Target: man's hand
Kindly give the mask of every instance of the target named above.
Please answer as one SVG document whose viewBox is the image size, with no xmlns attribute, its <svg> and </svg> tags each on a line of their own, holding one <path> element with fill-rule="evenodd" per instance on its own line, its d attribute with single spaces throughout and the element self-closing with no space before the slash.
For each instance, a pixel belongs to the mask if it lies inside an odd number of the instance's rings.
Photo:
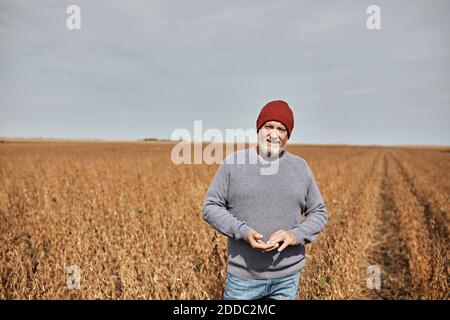
<svg viewBox="0 0 450 320">
<path fill-rule="evenodd" d="M 265 243 L 262 241 L 263 235 L 260 234 L 254 230 L 253 231 L 252 229 L 248 231 L 247 236 L 247 241 L 252 248 L 259 251 L 266 252 L 274 249 L 278 247 L 278 243 L 274 244 L 269 244 Z"/>
<path fill-rule="evenodd" d="M 270 251 L 275 249 L 278 248 L 278 252 L 280 252 L 290 245 L 294 246 L 298 244 L 297 240 L 293 233 L 291 231 L 285 230 L 278 230 L 270 236 L 269 240 L 267 241 L 267 245 L 271 245 L 273 247 L 265 251 Z"/>
</svg>

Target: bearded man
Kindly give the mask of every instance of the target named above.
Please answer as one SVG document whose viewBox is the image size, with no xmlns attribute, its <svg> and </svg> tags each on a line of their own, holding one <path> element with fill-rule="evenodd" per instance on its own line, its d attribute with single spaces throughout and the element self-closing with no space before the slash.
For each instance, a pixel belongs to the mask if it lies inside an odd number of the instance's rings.
<svg viewBox="0 0 450 320">
<path fill-rule="evenodd" d="M 307 162 L 302 158 L 286 151 L 285 147 L 294 127 L 294 114 L 286 102 L 279 100 L 267 103 L 261 110 L 256 122 L 258 137 L 258 146 L 235 152 L 228 156 L 219 167 L 210 185 L 205 197 L 202 218 L 222 234 L 228 237 L 227 258 L 227 276 L 224 294 L 224 299 L 298 299 L 299 291 L 298 287 L 301 271 L 305 266 L 305 245 L 314 241 L 327 222 L 327 211 L 317 183 Z M 248 159 L 243 164 L 235 159 Z"/>
</svg>

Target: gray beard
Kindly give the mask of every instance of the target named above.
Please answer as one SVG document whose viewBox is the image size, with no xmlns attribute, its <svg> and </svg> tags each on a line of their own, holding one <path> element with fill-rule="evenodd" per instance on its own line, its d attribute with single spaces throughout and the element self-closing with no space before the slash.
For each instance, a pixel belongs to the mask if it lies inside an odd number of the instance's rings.
<svg viewBox="0 0 450 320">
<path fill-rule="evenodd" d="M 279 151 L 275 153 L 267 146 L 266 142 L 262 141 L 258 144 L 258 145 L 260 152 L 265 156 L 270 158 L 271 157 L 278 157 L 283 150 L 283 148 L 279 147 Z"/>
</svg>

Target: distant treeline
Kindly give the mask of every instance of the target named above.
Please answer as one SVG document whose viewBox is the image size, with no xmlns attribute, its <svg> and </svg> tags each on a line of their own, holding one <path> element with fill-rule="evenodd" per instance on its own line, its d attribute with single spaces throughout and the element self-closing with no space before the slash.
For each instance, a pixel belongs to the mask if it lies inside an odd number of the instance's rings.
<svg viewBox="0 0 450 320">
<path fill-rule="evenodd" d="M 182 141 L 181 139 L 177 140 L 164 139 L 152 138 L 145 138 L 141 140 L 144 141 L 154 141 L 169 142 L 178 141 Z"/>
</svg>

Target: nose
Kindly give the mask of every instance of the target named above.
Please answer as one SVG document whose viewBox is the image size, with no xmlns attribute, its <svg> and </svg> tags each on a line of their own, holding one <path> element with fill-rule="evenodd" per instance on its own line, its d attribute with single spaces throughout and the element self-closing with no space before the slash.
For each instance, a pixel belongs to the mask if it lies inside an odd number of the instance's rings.
<svg viewBox="0 0 450 320">
<path fill-rule="evenodd" d="M 270 131 L 270 137 L 276 139 L 278 138 L 278 131 L 277 129 L 273 129 L 271 130 Z"/>
</svg>

